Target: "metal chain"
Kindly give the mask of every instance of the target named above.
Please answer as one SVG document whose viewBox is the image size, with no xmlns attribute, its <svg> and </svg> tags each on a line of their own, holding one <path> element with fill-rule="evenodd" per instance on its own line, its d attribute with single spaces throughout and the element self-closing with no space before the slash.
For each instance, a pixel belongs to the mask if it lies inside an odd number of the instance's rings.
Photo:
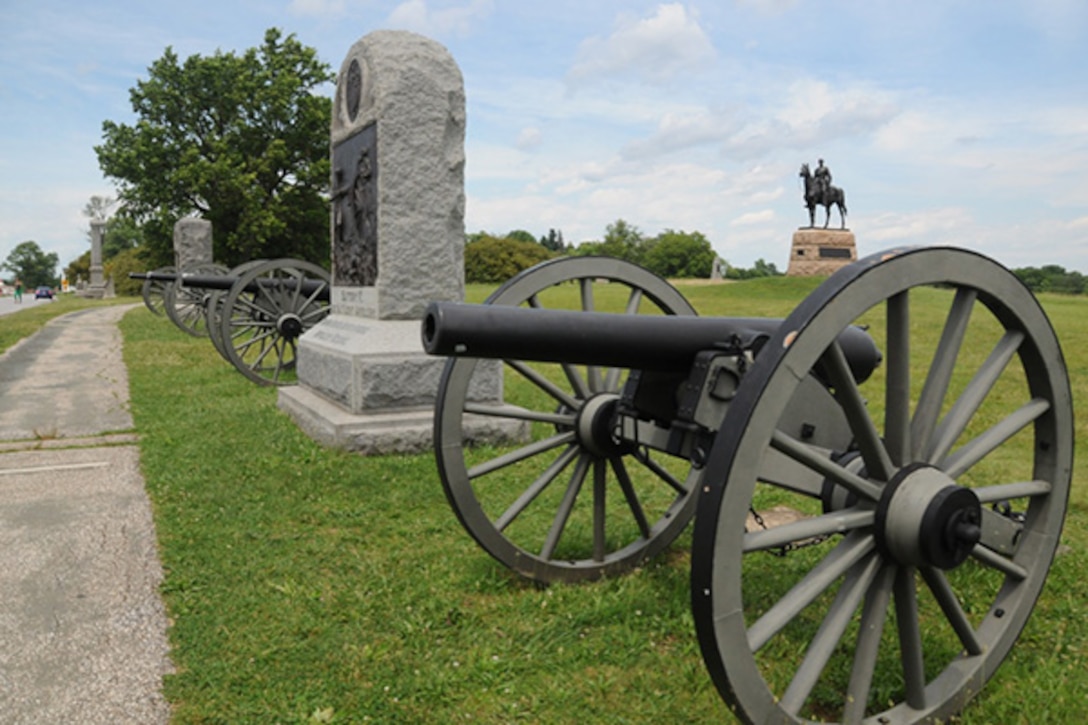
<svg viewBox="0 0 1088 725">
<path fill-rule="evenodd" d="M 777 557 L 784 557 L 791 552 L 818 545 L 832 537 L 831 533 L 818 536 L 814 536 L 801 542 L 790 542 L 779 547 L 766 550 L 767 553 Z M 761 515 L 750 504 L 749 512 L 756 523 L 764 530 L 769 529 Z"/>
</svg>

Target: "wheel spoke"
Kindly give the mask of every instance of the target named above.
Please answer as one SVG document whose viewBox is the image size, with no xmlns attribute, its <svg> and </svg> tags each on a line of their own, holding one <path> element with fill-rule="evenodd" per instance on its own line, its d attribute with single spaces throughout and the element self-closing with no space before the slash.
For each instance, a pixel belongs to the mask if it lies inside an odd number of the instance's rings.
<svg viewBox="0 0 1088 725">
<path fill-rule="evenodd" d="M 827 375 L 834 389 L 834 397 L 842 407 L 870 476 L 883 481 L 889 481 L 894 473 L 895 468 L 876 428 L 869 414 L 863 397 L 853 377 L 841 346 L 835 341 L 827 350 L 822 358 Z"/>
<path fill-rule="evenodd" d="M 744 553 L 777 548 L 797 542 L 838 533 L 844 533 L 860 528 L 872 525 L 875 519 L 874 511 L 858 510 L 847 510 L 833 512 L 765 529 L 745 533 L 743 549 Z"/>
<path fill-rule="evenodd" d="M 511 406 L 501 406 L 472 403 L 466 403 L 463 410 L 467 413 L 509 419 L 514 419 L 563 426 L 571 426 L 575 424 L 576 418 L 575 414 L 550 413 L 524 409 Z"/>
<path fill-rule="evenodd" d="M 894 565 L 884 564 L 876 580 L 867 592 L 861 619 L 849 684 L 844 705 L 843 722 L 847 725 L 854 725 L 861 722 L 865 715 L 874 672 L 875 672 L 896 569 Z"/>
<path fill-rule="evenodd" d="M 957 478 L 1017 433 L 1036 420 L 1051 408 L 1049 401 L 1040 398 L 1036 398 L 1015 411 L 1000 422 L 960 448 L 939 466 L 953 479 Z"/>
<path fill-rule="evenodd" d="M 946 577 L 942 571 L 929 567 L 923 567 L 920 571 L 922 576 L 960 641 L 967 654 L 972 656 L 982 654 L 983 648 L 977 637 L 974 629 Z"/>
<path fill-rule="evenodd" d="M 641 449 L 632 456 L 672 488 L 680 495 L 686 495 L 688 491 L 684 484 L 678 480 L 675 476 L 651 458 L 645 449 Z"/>
<path fill-rule="evenodd" d="M 607 461 L 603 459 L 594 460 L 593 505 L 593 559 L 599 562 L 604 560 L 606 551 L 606 518 L 605 514 Z"/>
<path fill-rule="evenodd" d="M 874 548 L 874 541 L 872 535 L 863 535 L 854 531 L 841 542 L 800 581 L 785 595 L 761 616 L 748 630 L 748 646 L 755 653 L 796 616 Z"/>
<path fill-rule="evenodd" d="M 774 449 L 805 466 L 832 480 L 860 497 L 873 501 L 879 500 L 882 490 L 871 482 L 861 477 L 828 458 L 820 455 L 810 447 L 777 429 L 772 436 L 771 445 Z"/>
<path fill-rule="evenodd" d="M 914 567 L 905 566 L 898 569 L 894 587 L 894 597 L 907 704 L 917 710 L 923 710 L 925 706 L 925 681 L 923 653 L 917 601 Z"/>
<path fill-rule="evenodd" d="M 595 312 L 595 302 L 593 292 L 593 279 L 587 277 L 580 280 L 581 309 L 585 312 Z M 602 391 L 602 380 L 600 368 L 590 364 L 587 368 L 587 379 L 589 390 L 594 393 Z"/>
<path fill-rule="evenodd" d="M 982 503 L 992 503 L 1005 500 L 1024 497 L 1045 496 L 1051 492 L 1052 486 L 1048 481 L 1037 480 L 1033 481 L 1017 482 L 976 488 L 972 489 Z"/>
<path fill-rule="evenodd" d="M 836 595 L 827 615 L 823 620 L 780 703 L 784 710 L 796 716 L 807 699 L 842 638 L 865 594 L 872 584 L 880 568 L 882 558 L 874 552 L 851 569 Z"/>
<path fill-rule="evenodd" d="M 553 482 L 579 453 L 577 446 L 571 445 L 547 467 L 544 471 L 503 513 L 494 523 L 495 529 L 502 531 L 513 522 L 544 489 Z"/>
<path fill-rule="evenodd" d="M 542 559 L 548 560 L 552 558 L 570 515 L 578 495 L 584 482 L 590 463 L 590 456 L 581 455 L 576 465 L 565 493 L 540 553 Z"/>
<path fill-rule="evenodd" d="M 611 459 L 611 464 L 625 498 L 627 504 L 638 526 L 642 538 L 649 538 L 651 531 L 643 509 L 635 491 L 633 485 L 622 458 L 618 457 Z"/>
<path fill-rule="evenodd" d="M 971 552 L 972 557 L 984 565 L 1001 572 L 1017 581 L 1023 581 L 1029 575 L 1026 569 L 985 546 L 977 544 Z"/>
<path fill-rule="evenodd" d="M 900 467 L 907 462 L 911 451 L 910 440 L 910 310 L 908 292 L 903 292 L 889 298 L 887 302 L 886 343 L 885 440 L 892 463 Z"/>
<path fill-rule="evenodd" d="M 936 464 L 945 457 L 964 430 L 1015 354 L 1024 338 L 1024 333 L 1017 331 L 1008 331 L 1004 336 L 946 415 L 933 435 L 925 460 L 931 464 Z"/>
<path fill-rule="evenodd" d="M 561 404 L 572 410 L 577 410 L 580 406 L 578 400 L 524 363 L 519 361 L 506 360 L 505 363 L 544 392 Z"/>
<path fill-rule="evenodd" d="M 554 448 L 574 442 L 576 435 L 572 432 L 564 432 L 535 442 L 474 467 L 468 470 L 468 478 L 472 479 L 488 474 L 505 467 L 540 454 Z"/>
<path fill-rule="evenodd" d="M 930 437 L 943 403 L 977 295 L 975 289 L 959 288 L 956 293 L 911 423 L 911 439 L 915 458 L 921 458 L 921 452 L 927 449 Z"/>
</svg>

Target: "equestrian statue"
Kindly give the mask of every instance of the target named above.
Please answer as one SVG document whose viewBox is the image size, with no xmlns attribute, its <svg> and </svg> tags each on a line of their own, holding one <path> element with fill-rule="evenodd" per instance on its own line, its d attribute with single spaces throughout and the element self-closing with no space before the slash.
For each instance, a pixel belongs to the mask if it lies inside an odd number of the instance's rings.
<svg viewBox="0 0 1088 725">
<path fill-rule="evenodd" d="M 815 172 L 810 171 L 808 163 L 802 164 L 799 176 L 804 179 L 805 190 L 804 194 L 805 202 L 810 218 L 810 228 L 815 227 L 815 215 L 816 207 L 820 205 L 825 207 L 826 215 L 824 229 L 828 226 L 832 205 L 837 205 L 840 214 L 841 228 L 845 229 L 845 218 L 846 212 L 845 195 L 842 189 L 831 184 L 832 177 L 829 168 L 824 165 L 823 159 L 819 159 Z"/>
</svg>

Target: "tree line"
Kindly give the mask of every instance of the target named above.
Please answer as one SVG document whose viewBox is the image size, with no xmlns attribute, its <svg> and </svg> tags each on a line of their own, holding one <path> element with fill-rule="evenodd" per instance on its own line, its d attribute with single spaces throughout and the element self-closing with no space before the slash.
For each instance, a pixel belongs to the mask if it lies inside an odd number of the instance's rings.
<svg viewBox="0 0 1088 725">
<path fill-rule="evenodd" d="M 485 232 L 467 235 L 465 254 L 465 274 L 467 282 L 484 283 L 499 283 L 536 264 L 558 256 L 611 256 L 638 264 L 663 277 L 670 278 L 709 278 L 717 262 L 723 277 L 731 280 L 782 275 L 773 263 L 760 259 L 750 268 L 735 267 L 720 260 L 705 235 L 697 231 L 689 232 L 667 229 L 655 236 L 647 236 L 636 226 L 621 218 L 608 225 L 601 240 L 584 241 L 576 245 L 565 243 L 561 230 L 552 229 L 538 239 L 526 230 L 514 230 L 501 237 Z"/>
</svg>

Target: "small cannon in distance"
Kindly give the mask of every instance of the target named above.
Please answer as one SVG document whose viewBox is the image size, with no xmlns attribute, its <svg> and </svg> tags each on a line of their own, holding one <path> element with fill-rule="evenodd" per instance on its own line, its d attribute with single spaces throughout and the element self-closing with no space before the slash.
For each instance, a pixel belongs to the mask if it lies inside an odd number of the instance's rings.
<svg viewBox="0 0 1088 725">
<path fill-rule="evenodd" d="M 513 278 L 479 307 L 440 302 L 431 307 L 420 331 L 426 350 L 448 355 L 435 410 L 435 452 L 444 491 L 461 524 L 492 557 L 522 575 L 541 582 L 577 581 L 621 574 L 645 563 L 675 540 L 692 518 L 691 603 L 697 638 L 711 677 L 732 711 L 744 722 L 916 722 L 946 720 L 962 708 L 1009 653 L 1033 608 L 1050 567 L 1067 506 L 1073 451 L 1072 399 L 1058 341 L 1038 302 L 1011 272 L 981 255 L 953 248 L 910 248 L 874 255 L 838 271 L 781 321 L 714 317 L 694 323 L 694 309 L 673 286 L 642 269 L 613 259 L 555 259 Z M 477 378 L 486 357 L 500 360 L 505 371 L 503 401 L 481 396 Z M 501 443 L 477 432 L 487 419 L 522 422 L 525 438 Z M 577 295 L 579 311 L 553 309 Z"/>
<path fill-rule="evenodd" d="M 331 286 L 329 273 L 317 265 L 299 260 L 252 260 L 228 272 L 217 264 L 179 273 L 171 267 L 144 273 L 132 273 L 129 277 L 143 280 L 143 295 L 146 306 L 157 315 L 163 312 L 181 329 L 191 335 L 209 337 L 218 352 L 248 378 L 262 385 L 284 385 L 293 383 L 297 354 L 296 338 L 328 316 Z"/>
</svg>

